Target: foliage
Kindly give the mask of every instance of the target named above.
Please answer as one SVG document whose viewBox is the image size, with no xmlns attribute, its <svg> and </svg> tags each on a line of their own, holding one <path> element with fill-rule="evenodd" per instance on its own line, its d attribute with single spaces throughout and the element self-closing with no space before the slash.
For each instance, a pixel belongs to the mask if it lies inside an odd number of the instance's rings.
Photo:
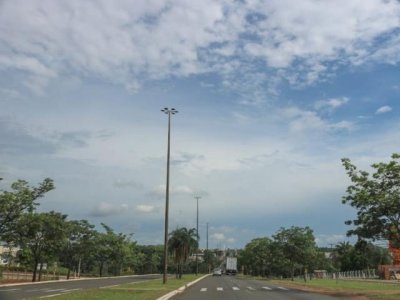
<svg viewBox="0 0 400 300">
<path fill-rule="evenodd" d="M 290 269 L 291 277 L 293 280 L 295 269 L 298 268 L 307 268 L 312 267 L 312 263 L 316 256 L 316 248 L 315 239 L 313 235 L 313 231 L 308 227 L 301 228 L 292 226 L 290 229 L 281 228 L 277 234 L 273 236 L 277 247 L 282 254 L 284 259 L 288 262 Z"/>
<path fill-rule="evenodd" d="M 361 240 L 359 240 L 354 246 L 346 242 L 339 243 L 335 248 L 333 252 L 333 261 L 336 268 L 340 271 L 346 271 L 368 269 L 376 269 L 378 265 L 385 264 L 389 264 L 391 260 L 388 250 L 372 244 L 372 243 Z"/>
<path fill-rule="evenodd" d="M 27 181 L 23 180 L 19 180 L 11 184 L 11 191 L 0 191 L 0 240 L 10 242 L 14 242 L 14 237 L 15 229 L 20 218 L 26 213 L 32 213 L 38 204 L 37 200 L 45 195 L 44 194 L 54 189 L 53 179 L 47 178 L 37 187 L 30 187 Z"/>
<path fill-rule="evenodd" d="M 318 252 L 312 230 L 307 227 L 292 227 L 288 229 L 282 228 L 271 238 L 266 237 L 254 239 L 245 246 L 244 250 L 240 252 L 239 261 L 244 268 L 245 273 L 257 276 L 289 276 L 293 278 L 295 272 L 298 271 L 301 273 L 308 269 L 311 271 L 322 266 L 327 266 L 328 264 L 322 253 Z"/>
<path fill-rule="evenodd" d="M 130 252 L 129 245 L 130 240 L 127 236 L 121 233 L 117 234 L 107 225 L 102 223 L 103 228 L 106 229 L 104 233 L 97 232 L 95 236 L 95 241 L 96 249 L 93 254 L 94 257 L 98 264 L 99 270 L 99 276 L 102 277 L 103 275 L 104 268 L 106 264 L 113 274 L 114 275 L 120 275 L 122 271 Z"/>
<path fill-rule="evenodd" d="M 245 266 L 246 269 L 245 272 L 252 275 L 256 276 L 260 275 L 265 277 L 271 273 L 272 262 L 274 257 L 273 255 L 272 240 L 267 237 L 254 239 L 246 245 L 244 250 L 240 253 L 239 260 L 240 264 Z"/>
<path fill-rule="evenodd" d="M 153 245 L 137 245 L 135 248 L 135 254 L 133 257 L 133 261 L 132 266 L 135 273 L 144 274 L 161 273 L 163 268 L 162 264 L 163 252 L 163 245 L 151 246 Z"/>
<path fill-rule="evenodd" d="M 352 164 L 349 158 L 343 158 L 342 162 L 352 183 L 347 189 L 347 195 L 343 197 L 342 202 L 348 204 L 357 209 L 357 219 L 346 221 L 346 224 L 355 226 L 355 228 L 348 231 L 348 235 L 356 235 L 362 239 L 383 239 L 395 241 L 400 245 L 400 154 L 392 154 L 392 160 L 388 163 L 376 163 L 371 166 L 374 170 L 372 177 L 368 172 L 358 170 L 356 166 Z"/>
<path fill-rule="evenodd" d="M 47 213 L 32 213 L 23 215 L 16 228 L 18 239 L 18 244 L 24 249 L 25 259 L 31 263 L 33 271 L 32 281 L 36 281 L 37 270 L 39 267 L 39 282 L 43 265 L 44 264 L 55 260 L 65 240 L 65 233 L 66 215 L 51 211 Z"/>
<path fill-rule="evenodd" d="M 82 259 L 90 255 L 90 252 L 94 250 L 95 245 L 94 240 L 95 233 L 93 225 L 89 224 L 87 220 L 79 220 L 81 221 L 72 220 L 65 223 L 66 238 L 65 241 L 60 252 L 60 256 L 63 267 L 64 265 L 68 270 L 67 279 L 69 279 L 71 270 L 78 271 L 78 275 L 80 272 L 80 267 Z"/>
<path fill-rule="evenodd" d="M 190 254 L 198 247 L 197 240 L 197 234 L 195 228 L 189 229 L 182 227 L 183 228 L 178 228 L 170 233 L 170 236 L 168 242 L 168 247 L 169 251 L 173 254 L 174 260 L 176 267 L 176 276 L 180 278 L 182 277 L 183 267 L 187 261 Z"/>
</svg>

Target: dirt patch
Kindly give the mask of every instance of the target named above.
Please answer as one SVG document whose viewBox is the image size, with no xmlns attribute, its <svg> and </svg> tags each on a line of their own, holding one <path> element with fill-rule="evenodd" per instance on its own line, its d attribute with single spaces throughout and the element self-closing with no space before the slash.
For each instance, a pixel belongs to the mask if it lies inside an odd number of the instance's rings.
<svg viewBox="0 0 400 300">
<path fill-rule="evenodd" d="M 31 282 L 31 280 L 10 279 L 2 279 L 1 281 L 0 279 L 0 284 L 5 284 L 18 283 L 22 283 Z"/>
</svg>

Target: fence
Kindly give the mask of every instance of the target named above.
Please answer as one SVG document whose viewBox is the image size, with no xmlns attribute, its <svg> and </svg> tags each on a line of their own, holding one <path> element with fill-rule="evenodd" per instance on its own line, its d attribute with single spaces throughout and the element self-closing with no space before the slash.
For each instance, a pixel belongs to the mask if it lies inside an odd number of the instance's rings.
<svg viewBox="0 0 400 300">
<path fill-rule="evenodd" d="M 33 272 L 12 272 L 4 271 L 0 273 L 3 280 L 16 281 L 31 281 L 33 276 Z M 54 274 L 48 273 L 42 273 L 41 279 L 42 281 L 55 280 L 59 280 L 60 276 Z M 36 275 L 39 276 L 39 274 Z"/>
<path fill-rule="evenodd" d="M 303 279 L 310 280 L 315 278 L 332 279 L 378 279 L 380 278 L 375 269 L 370 269 L 372 270 L 359 270 L 340 272 L 331 272 L 333 273 L 325 272 L 319 272 L 318 275 L 312 273 L 310 274 L 295 276 L 299 279 Z"/>
</svg>

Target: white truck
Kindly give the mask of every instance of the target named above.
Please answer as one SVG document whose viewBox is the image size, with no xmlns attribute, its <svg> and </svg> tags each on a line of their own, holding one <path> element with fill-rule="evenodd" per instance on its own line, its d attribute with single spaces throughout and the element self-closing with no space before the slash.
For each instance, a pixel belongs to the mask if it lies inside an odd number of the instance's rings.
<svg viewBox="0 0 400 300">
<path fill-rule="evenodd" d="M 237 271 L 237 258 L 235 257 L 226 257 L 225 266 L 225 274 L 228 275 L 236 275 Z"/>
</svg>

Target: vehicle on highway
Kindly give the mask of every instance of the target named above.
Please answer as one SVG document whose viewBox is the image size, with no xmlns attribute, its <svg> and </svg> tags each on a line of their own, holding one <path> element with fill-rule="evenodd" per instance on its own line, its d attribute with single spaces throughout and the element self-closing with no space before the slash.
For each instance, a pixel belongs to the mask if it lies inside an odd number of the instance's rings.
<svg viewBox="0 0 400 300">
<path fill-rule="evenodd" d="M 222 276 L 222 270 L 220 269 L 214 269 L 213 274 L 213 276 Z"/>
<path fill-rule="evenodd" d="M 226 257 L 225 264 L 225 274 L 228 275 L 236 275 L 237 271 L 237 258 L 235 257 Z"/>
</svg>

